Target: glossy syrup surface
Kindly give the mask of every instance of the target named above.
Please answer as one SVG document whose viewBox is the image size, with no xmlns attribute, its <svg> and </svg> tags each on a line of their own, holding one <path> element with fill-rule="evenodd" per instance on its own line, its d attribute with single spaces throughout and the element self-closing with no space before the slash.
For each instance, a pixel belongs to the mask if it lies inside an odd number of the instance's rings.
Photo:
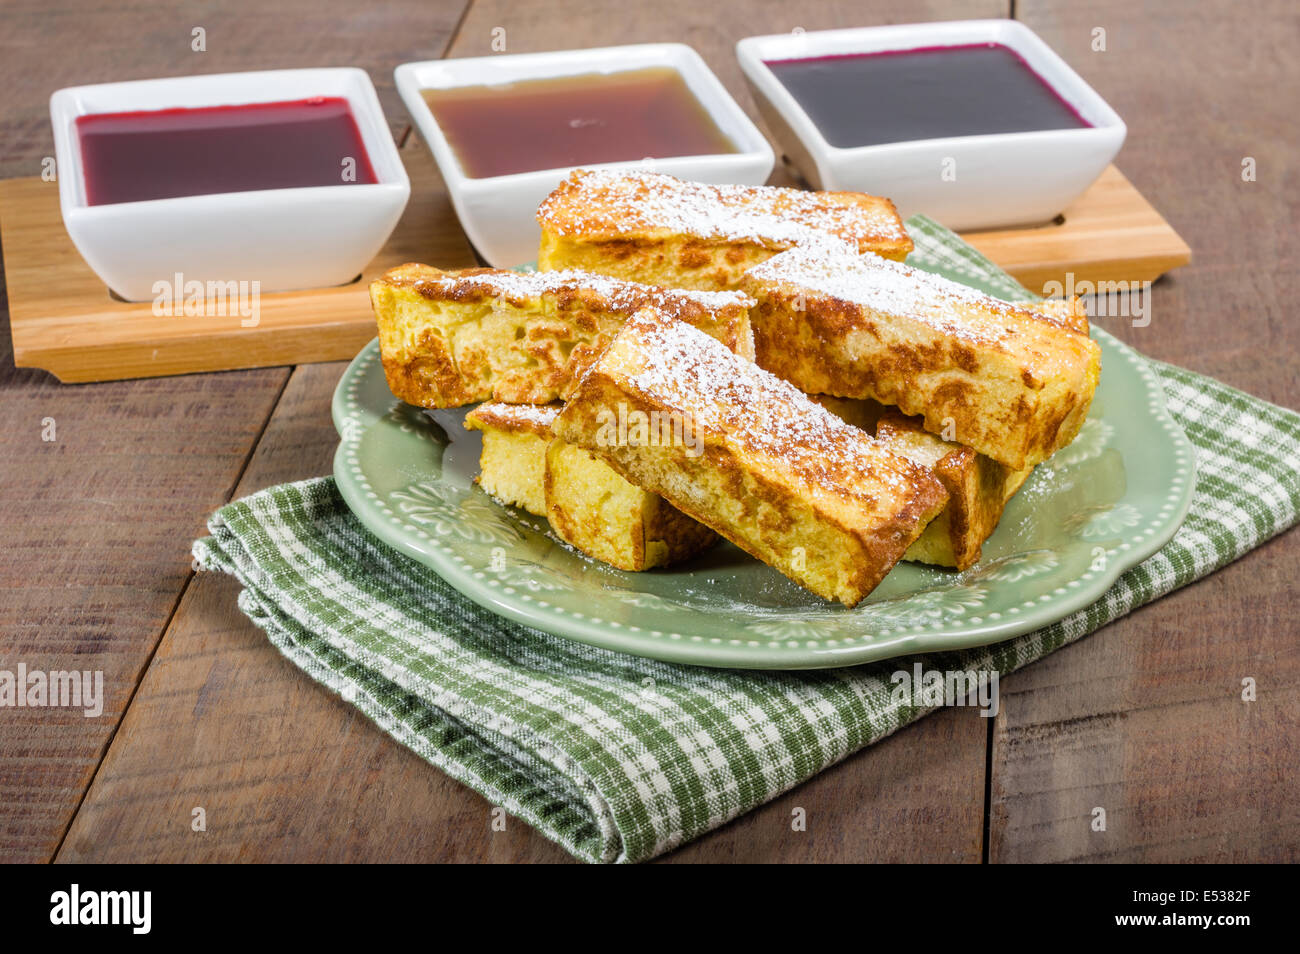
<svg viewBox="0 0 1300 954">
<path fill-rule="evenodd" d="M 424 89 L 423 96 L 468 177 L 481 178 L 564 167 L 634 160 L 736 152 L 736 146 L 720 129 L 677 70 L 666 66 L 605 74 L 593 73 L 489 85 Z"/>
<path fill-rule="evenodd" d="M 788 90 L 832 146 L 845 148 L 948 137 L 1046 130 L 1087 128 L 1091 125 L 1012 49 L 1000 43 L 977 44 L 773 61 L 765 64 Z"/>
<path fill-rule="evenodd" d="M 333 185 L 368 184 L 378 182 L 349 103 L 341 97 L 320 97 L 294 101 L 82 115 L 76 122 L 89 206 L 219 193 Z"/>
</svg>

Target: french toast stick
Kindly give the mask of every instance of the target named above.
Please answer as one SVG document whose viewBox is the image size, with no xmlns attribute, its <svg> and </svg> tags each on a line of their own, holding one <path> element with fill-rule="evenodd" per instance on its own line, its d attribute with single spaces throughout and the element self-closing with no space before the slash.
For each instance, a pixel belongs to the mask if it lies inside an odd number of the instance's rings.
<svg viewBox="0 0 1300 954">
<path fill-rule="evenodd" d="M 465 428 L 482 431 L 479 485 L 496 499 L 547 519 L 556 535 L 582 552 L 622 570 L 639 571 L 690 558 L 717 542 L 715 533 L 678 511 L 661 498 L 629 483 L 608 465 L 585 450 L 552 437 L 551 425 L 562 404 L 535 405 L 484 403 L 470 411 L 465 418 Z"/>
<path fill-rule="evenodd" d="M 1032 468 L 1013 470 L 967 447 L 947 441 L 924 430 L 919 420 L 889 408 L 884 411 L 876 425 L 876 438 L 891 450 L 929 468 L 939 477 L 949 495 L 949 502 L 942 512 L 928 524 L 919 539 L 909 547 L 903 559 L 965 570 L 978 562 L 983 544 L 996 528 L 1006 504 L 1032 472 Z"/>
<path fill-rule="evenodd" d="M 650 491 L 818 595 L 853 607 L 879 583 L 948 499 L 941 482 L 926 469 L 888 451 L 870 436 L 838 419 L 785 382 L 737 356 L 698 330 L 652 309 L 643 309 L 627 322 L 579 384 L 552 427 L 557 436 L 600 457 L 631 482 Z M 629 422 L 644 422 L 635 432 Z"/>
<path fill-rule="evenodd" d="M 805 391 L 851 398 L 870 398 L 923 418 L 926 430 L 972 448 L 1016 471 L 1035 465 L 1072 440 L 1086 417 L 1100 375 L 1100 348 L 1077 328 L 1079 319 L 994 299 L 966 286 L 872 255 L 861 255 L 841 244 L 793 248 L 749 270 L 741 286 L 759 302 L 751 314 L 757 363 Z"/>
<path fill-rule="evenodd" d="M 563 405 L 556 403 L 541 405 L 489 403 L 482 404 L 468 412 L 464 419 L 464 428 L 482 432 L 478 482 L 484 491 L 502 503 L 517 506 L 537 516 L 546 517 L 547 510 L 544 492 L 546 450 L 552 438 L 551 425 Z"/>
<path fill-rule="evenodd" d="M 721 290 L 737 288 L 746 269 L 801 242 L 831 238 L 846 242 L 860 251 L 902 260 L 914 247 L 891 200 L 857 192 L 808 192 L 789 188 L 709 185 L 654 173 L 613 170 L 577 170 L 543 201 L 536 214 L 543 231 L 538 264 L 542 270 L 575 268 L 668 287 Z"/>
<path fill-rule="evenodd" d="M 663 289 L 580 272 L 523 273 L 492 269 L 443 270 L 409 263 L 393 269 L 370 285 L 370 296 L 377 323 L 383 367 L 391 390 L 397 398 L 420 407 L 447 408 L 491 400 L 513 403 L 543 404 L 563 397 L 592 360 L 605 347 L 624 320 L 640 308 L 651 304 L 703 329 L 743 356 L 753 357 L 748 311 L 751 300 L 736 292 L 703 292 Z"/>
<path fill-rule="evenodd" d="M 811 398 L 850 424 L 871 433 L 890 450 L 930 469 L 943 483 L 950 497 L 945 509 L 927 525 L 918 540 L 910 546 L 902 559 L 965 570 L 979 561 L 982 545 L 996 528 L 1006 504 L 1032 472 L 1032 467 L 1016 472 L 971 449 L 926 432 L 920 420 L 869 399 L 849 399 L 810 394 Z"/>
<path fill-rule="evenodd" d="M 555 437 L 546 448 L 544 493 L 548 519 L 556 535 L 586 554 L 625 571 L 641 571 L 687 559 L 715 544 L 719 538 L 712 530 L 677 510 L 662 497 L 644 490 L 626 480 L 606 462 L 586 449 Z"/>
<path fill-rule="evenodd" d="M 1015 471 L 983 455 L 926 431 L 919 420 L 868 398 L 859 400 L 816 394 L 809 396 L 833 415 L 873 435 L 893 452 L 932 470 L 948 491 L 948 506 L 930 522 L 904 555 L 904 560 L 966 570 L 978 563 L 984 542 L 993 534 L 1003 509 L 1033 470 Z"/>
</svg>

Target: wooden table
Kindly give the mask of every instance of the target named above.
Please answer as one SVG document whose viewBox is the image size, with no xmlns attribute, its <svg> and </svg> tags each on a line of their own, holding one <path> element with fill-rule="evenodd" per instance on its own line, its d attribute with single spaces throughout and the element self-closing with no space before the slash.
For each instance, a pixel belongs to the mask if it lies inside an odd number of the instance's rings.
<svg viewBox="0 0 1300 954">
<path fill-rule="evenodd" d="M 189 544 L 221 503 L 278 482 L 328 473 L 335 440 L 327 408 L 342 365 L 328 364 L 72 387 L 12 364 L 6 313 L 0 364 L 0 668 L 104 670 L 106 705 L 99 719 L 60 709 L 0 709 L 0 860 L 7 861 L 560 861 L 568 855 L 518 821 L 492 834 L 489 804 L 385 737 L 359 713 L 301 676 L 235 607 L 236 586 L 224 575 L 191 573 Z M 160 75 L 313 65 L 358 65 L 369 69 L 400 142 L 409 134 L 390 74 L 399 61 L 489 53 L 498 26 L 510 52 L 674 39 L 694 45 L 753 115 L 731 48 L 741 35 L 914 20 L 1014 15 L 1034 28 L 1106 97 L 1130 125 L 1119 165 L 1193 246 L 1195 262 L 1155 286 L 1149 327 L 1100 322 L 1147 354 L 1199 370 L 1282 405 L 1300 407 L 1300 336 L 1295 174 L 1300 12 L 1289 0 L 1257 5 L 1099 2 L 1086 11 L 1060 0 L 936 0 L 918 10 L 906 0 L 778 0 L 510 3 L 503 0 L 241 4 L 176 10 L 150 0 L 88 12 L 68 0 L 7 6 L 0 54 L 0 176 L 34 175 L 52 149 L 46 99 L 59 86 Z M 966 708 L 941 711 L 666 859 L 677 861 L 1081 860 L 1272 861 L 1300 859 L 1300 747 L 1299 534 L 1289 533 L 1201 583 L 1174 594 L 1002 681 L 1002 711 L 991 721 Z M 472 263 L 471 249 L 457 235 L 446 267 Z M 1258 680 L 1258 701 L 1240 701 L 1244 676 Z M 790 831 L 792 807 L 807 810 L 808 831 Z M 1107 831 L 1091 831 L 1093 807 L 1107 809 Z M 1257 181 L 1241 180 L 1244 156 L 1256 158 Z M 191 50 L 192 29 L 206 29 L 206 53 Z M 207 831 L 191 831 L 193 808 L 205 808 Z M 1092 50 L 1095 29 L 1105 30 L 1106 51 Z M 56 440 L 41 439 L 51 417 Z"/>
</svg>

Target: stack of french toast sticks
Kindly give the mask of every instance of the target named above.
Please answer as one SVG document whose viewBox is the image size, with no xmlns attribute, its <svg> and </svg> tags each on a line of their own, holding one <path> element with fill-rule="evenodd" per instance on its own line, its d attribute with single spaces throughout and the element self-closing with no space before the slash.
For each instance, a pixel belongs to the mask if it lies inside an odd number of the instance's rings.
<svg viewBox="0 0 1300 954">
<path fill-rule="evenodd" d="M 901 263 L 913 246 L 891 201 L 863 194 L 697 184 L 651 173 L 579 170 L 541 204 L 540 272 L 524 273 L 483 268 L 450 272 L 412 263 L 392 270 L 370 287 L 386 378 L 397 398 L 428 409 L 471 405 L 464 426 L 482 431 L 481 487 L 498 500 L 547 518 L 556 535 L 585 554 L 624 570 L 645 570 L 695 556 L 724 537 L 823 598 L 854 606 L 902 559 L 964 569 L 976 563 L 1007 502 L 1035 466 L 1074 439 L 1088 411 L 1100 374 L 1100 355 L 1078 303 L 1009 304 Z"/>
</svg>

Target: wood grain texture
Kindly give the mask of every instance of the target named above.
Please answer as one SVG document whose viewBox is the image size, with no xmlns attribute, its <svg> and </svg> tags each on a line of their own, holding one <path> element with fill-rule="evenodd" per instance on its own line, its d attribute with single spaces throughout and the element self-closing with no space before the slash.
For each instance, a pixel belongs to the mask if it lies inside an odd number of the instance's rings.
<svg viewBox="0 0 1300 954">
<path fill-rule="evenodd" d="M 314 683 L 283 657 L 236 607 L 237 583 L 222 574 L 200 573 L 186 593 L 60 853 L 58 861 L 369 861 L 424 862 L 441 860 L 564 861 L 570 856 L 519 821 L 509 821 L 504 832 L 491 831 L 491 805 L 390 739 L 354 708 Z M 237 491 L 237 497 L 274 484 L 329 472 L 337 437 L 329 416 L 330 398 L 344 365 L 335 363 L 297 368 Z M 191 831 L 193 808 L 206 810 L 207 832 Z"/>
<path fill-rule="evenodd" d="M 68 709 L 6 709 L 0 721 L 0 861 L 46 861 L 54 854 L 190 575 L 189 545 L 211 511 L 227 501 L 290 373 L 278 369 L 77 387 L 60 386 L 46 373 L 13 366 L 7 306 L 0 320 L 0 478 L 0 667 L 103 670 L 106 701 L 102 716 L 90 720 Z M 251 3 L 198 10 L 139 2 L 94 9 L 71 3 L 7 3 L 0 45 L 0 176 L 33 175 L 51 149 L 47 105 L 50 92 L 63 85 L 231 69 L 369 63 L 378 86 L 390 86 L 391 65 L 405 58 L 437 56 L 462 10 L 461 3 L 365 5 L 287 3 L 269 8 Z M 208 54 L 190 54 L 188 37 L 196 20 L 208 22 Z M 41 440 L 45 418 L 54 419 L 56 441 Z M 391 94 L 384 98 L 389 118 L 402 117 Z"/>
<path fill-rule="evenodd" d="M 67 839 L 58 860 L 292 860 L 561 861 L 569 856 L 524 824 L 511 820 L 505 833 L 489 829 L 490 804 L 395 744 L 358 713 L 303 677 L 234 606 L 235 586 L 203 573 L 190 587 Z M 670 857 L 683 860 L 978 860 L 982 844 L 986 723 L 970 712 L 949 712 L 929 718 L 882 745 L 873 747 L 758 811 Z M 297 368 L 238 489 L 238 496 L 281 481 L 329 472 L 336 439 L 329 421 L 329 402 L 340 366 Z M 586 45 L 626 42 L 646 27 L 612 15 L 612 5 L 604 13 L 582 11 L 582 23 L 604 29 Z M 465 21 L 473 31 L 504 23 L 511 37 L 542 28 L 532 19 L 489 12 L 481 22 L 477 4 Z M 720 60 L 748 25 L 734 24 L 705 47 L 695 32 L 682 34 L 712 62 Z M 551 34 L 536 39 L 542 49 L 565 45 L 562 20 L 543 17 Z M 208 809 L 209 832 L 189 831 L 190 811 L 199 804 Z M 806 808 L 809 832 L 790 831 L 791 809 Z M 916 746 L 936 756 L 917 761 Z M 900 833 L 881 839 L 882 828 Z M 551 18 L 580 14 L 562 10 Z"/>
<path fill-rule="evenodd" d="M 1122 322 L 1100 322 L 1145 354 L 1205 373 L 1261 397 L 1296 409 L 1300 405 L 1300 328 L 1291 307 L 1300 291 L 1300 242 L 1295 225 L 1300 218 L 1300 196 L 1294 187 L 1299 151 L 1293 105 L 1300 96 L 1300 61 L 1293 55 L 1300 38 L 1300 7 L 1288 0 L 1269 0 L 1245 8 L 1226 2 L 1134 4 L 1125 0 L 1100 0 L 1085 5 L 1058 0 L 1020 0 L 1016 16 L 1035 30 L 1115 108 L 1128 125 L 1128 139 L 1115 162 L 1191 246 L 1195 265 L 1172 273 L 1152 290 L 1152 324 L 1139 329 Z M 1242 182 L 1242 160 L 1249 156 L 1257 161 L 1257 181 Z M 1092 51 L 1093 30 L 1105 29 L 1106 52 Z"/>
<path fill-rule="evenodd" d="M 112 297 L 75 248 L 62 223 L 56 185 L 33 177 L 0 182 L 0 220 L 15 364 L 50 371 L 66 384 L 350 359 L 376 334 L 367 291 L 370 282 L 392 267 L 409 262 L 468 262 L 465 240 L 432 157 L 421 144 L 409 142 L 400 153 L 411 181 L 412 197 L 391 236 L 357 281 L 348 285 L 260 295 L 253 327 L 245 327 L 235 301 L 221 313 L 192 317 L 155 314 L 153 301 L 129 302 Z"/>
<path fill-rule="evenodd" d="M 1003 681 L 992 762 L 990 860 L 996 862 L 1099 861 L 1148 862 L 1300 862 L 1300 649 L 1295 638 L 1295 534 L 1271 542 L 1202 583 L 1157 602 Z M 1258 700 L 1242 701 L 1242 679 L 1250 677 L 1258 684 Z M 1095 808 L 1105 809 L 1106 831 L 1092 831 Z"/>
<path fill-rule="evenodd" d="M 988 852 L 991 860 L 1296 860 L 1300 849 L 1296 615 L 1299 536 L 1291 532 L 1207 580 L 1152 605 L 1002 681 L 1002 711 L 995 726 Z M 59 860 L 378 860 L 553 861 L 568 856 L 519 822 L 491 834 L 487 802 L 422 762 L 293 668 L 237 610 L 233 582 L 203 573 L 187 590 L 60 853 Z M 1274 3 L 1244 11 L 1225 5 L 1020 2 L 1016 11 L 1116 106 L 1131 131 L 1117 164 L 1191 244 L 1196 259 L 1152 289 L 1153 322 L 1146 329 L 1104 318 L 1098 322 L 1148 353 L 1196 368 L 1289 406 L 1297 406 L 1297 324 L 1283 309 L 1296 289 L 1295 195 L 1283 186 L 1294 171 L 1297 133 L 1287 111 L 1297 91 L 1294 5 Z M 38 372 L 17 372 L 4 361 L 4 451 L 19 448 L 31 415 L 55 399 L 61 414 L 80 412 L 95 439 L 49 481 L 35 450 L 0 474 L 5 540 L 12 520 L 22 520 L 28 550 L 0 555 L 0 582 L 24 602 L 1 622 L 20 621 L 26 647 L 61 661 L 68 632 L 85 655 L 119 653 L 140 668 L 185 573 L 151 591 L 164 557 L 182 551 L 208 509 L 202 486 L 177 490 L 172 508 L 155 506 L 182 448 L 197 453 L 198 469 L 239 451 L 240 438 L 222 430 L 241 406 L 220 381 L 235 381 L 249 401 L 278 390 L 284 371 L 258 372 L 63 389 Z M 980 857 L 986 726 L 972 711 L 936 713 L 757 811 L 667 857 L 667 861 L 974 860 Z M 1005 5 L 976 2 L 871 6 L 847 2 L 628 5 L 567 0 L 527 5 L 475 0 L 453 45 L 453 55 L 487 54 L 493 26 L 504 26 L 509 52 L 664 39 L 692 43 L 754 116 L 730 45 L 746 34 L 942 17 L 1006 15 Z M 80 731 L 49 716 L 21 724 L 11 711 L 0 724 L 0 841 L 9 858 L 40 858 L 93 770 Z M 237 490 L 328 472 L 334 441 L 327 408 L 339 365 L 296 369 Z M 73 515 L 103 485 L 104 512 L 134 506 L 86 558 L 125 565 L 99 569 L 75 550 L 103 513 L 83 518 L 76 533 L 40 519 L 51 500 Z M 21 122 L 5 119 L 0 171 L 34 173 Z M 87 57 L 107 77 L 116 75 L 108 13 Z M 282 27 L 268 38 L 307 65 L 310 36 Z M 38 70 L 29 54 L 0 100 L 21 103 Z M 390 65 L 407 57 L 388 52 L 421 36 L 375 39 L 363 54 Z M 187 399 L 192 409 L 158 430 L 151 415 Z M 1260 683 L 1257 703 L 1240 702 L 1240 680 L 1250 675 Z M 1240 182 L 1241 156 L 1258 158 L 1259 181 Z M 190 810 L 207 808 L 209 832 L 190 832 Z M 1107 27 L 1108 53 L 1088 49 L 1094 26 Z M 72 35 L 66 18 L 40 27 L 46 38 Z M 790 811 L 807 809 L 809 832 L 790 832 Z M 1092 808 L 1107 808 L 1107 832 L 1091 832 Z M 61 573 L 74 581 L 75 599 L 64 597 Z M 156 526 L 169 520 L 193 525 L 191 531 Z M 135 450 L 112 456 L 122 439 Z"/>
<path fill-rule="evenodd" d="M 407 128 L 407 117 L 394 88 L 392 70 L 398 63 L 439 57 L 464 8 L 466 0 L 394 0 L 382 3 L 316 2 L 312 0 L 280 0 L 274 3 L 240 0 L 215 4 L 193 4 L 151 0 L 136 0 L 100 5 L 67 0 L 7 0 L 4 6 L 4 30 L 0 32 L 0 73 L 4 80 L 0 118 L 0 178 L 40 175 L 42 158 L 54 155 L 48 104 L 50 95 L 61 87 L 162 77 L 266 69 L 354 66 L 366 69 L 375 85 L 389 124 L 397 135 Z M 206 52 L 192 50 L 194 28 L 204 28 Z"/>
<path fill-rule="evenodd" d="M 4 543 L 0 567 L 0 667 L 13 671 L 22 662 L 31 670 L 103 670 L 105 702 L 102 715 L 94 719 L 68 709 L 6 709 L 0 721 L 0 861 L 47 861 L 63 834 L 190 574 L 189 543 L 207 512 L 227 500 L 289 372 L 278 369 L 157 382 L 113 384 L 89 390 L 59 386 L 43 373 L 15 370 L 8 349 L 8 334 L 0 331 L 0 522 Z M 53 421 L 55 441 L 42 440 L 47 421 Z"/>
<path fill-rule="evenodd" d="M 1294 861 L 1300 858 L 1300 700 L 1296 618 L 1300 593 L 1293 568 L 1300 562 L 1300 535 L 1292 531 L 1192 587 L 1180 591 L 1005 680 L 992 760 L 990 854 L 992 861 Z M 1191 8 L 1108 2 L 1081 11 L 1074 4 L 1019 2 L 1017 12 L 1102 93 L 1129 123 L 1129 140 L 1117 162 L 1190 242 L 1195 260 L 1151 289 L 1152 322 L 1143 329 L 1117 318 L 1098 321 L 1148 354 L 1210 374 L 1253 393 L 1293 407 L 1299 405 L 1300 327 L 1290 312 L 1297 285 L 1295 192 L 1289 185 L 1298 139 L 1289 111 L 1300 85 L 1300 66 L 1291 54 L 1300 31 L 1300 13 L 1294 4 L 1260 4 L 1249 10 L 1211 3 Z M 1258 182 L 1241 181 L 1241 158 L 1258 159 Z M 1258 702 L 1241 701 L 1243 677 L 1260 685 Z M 1107 52 L 1091 51 L 1092 29 L 1107 29 Z M 1092 832 L 1092 810 L 1106 808 L 1107 831 Z"/>
<path fill-rule="evenodd" d="M 1185 265 L 1190 259 L 1190 248 L 1115 166 L 1109 166 L 1094 184 L 1058 217 L 1061 221 L 1036 228 L 986 231 L 963 233 L 964 239 L 1035 293 L 1044 294 L 1048 282 L 1057 282 L 1070 287 L 1098 287 L 1098 283 L 1130 283 L 1153 282 L 1170 270 Z"/>
</svg>

